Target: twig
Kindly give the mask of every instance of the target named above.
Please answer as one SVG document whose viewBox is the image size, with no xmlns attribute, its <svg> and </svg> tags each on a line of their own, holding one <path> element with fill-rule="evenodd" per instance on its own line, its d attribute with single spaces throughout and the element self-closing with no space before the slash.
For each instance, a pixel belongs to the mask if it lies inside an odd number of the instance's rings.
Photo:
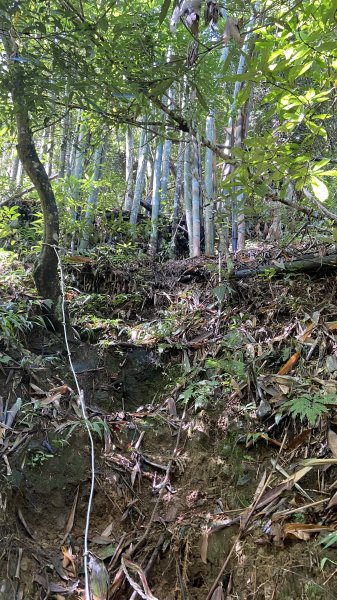
<svg viewBox="0 0 337 600">
<path fill-rule="evenodd" d="M 165 476 L 163 480 L 160 485 L 160 489 L 158 497 L 147 526 L 145 531 L 135 546 L 133 550 L 133 554 L 140 548 L 147 537 L 150 530 L 160 502 L 164 492 L 166 484 L 167 484 L 172 466 L 175 459 L 180 441 L 181 433 L 182 429 L 182 425 L 185 419 L 187 408 L 185 405 L 184 409 L 183 414 L 181 418 L 180 425 L 178 430 L 176 444 L 172 456 L 169 462 L 167 467 Z"/>
<path fill-rule="evenodd" d="M 320 202 L 305 188 L 303 188 L 303 193 L 307 199 L 315 205 L 322 214 L 330 219 L 335 223 L 337 223 L 337 215 L 328 209 Z"/>
<path fill-rule="evenodd" d="M 15 575 L 15 579 L 19 580 L 20 578 L 20 574 L 21 562 L 22 558 L 23 550 L 22 548 L 19 548 L 18 553 L 18 558 L 16 570 Z"/>
<path fill-rule="evenodd" d="M 162 534 L 157 544 L 154 549 L 147 565 L 145 569 L 144 570 L 145 575 L 149 575 L 148 574 L 152 567 L 160 550 L 165 538 L 165 534 Z M 135 590 L 131 595 L 130 600 L 134 600 L 137 598 L 138 594 Z"/>
<path fill-rule="evenodd" d="M 15 193 L 11 196 L 2 200 L 0 203 L 0 207 L 1 207 L 15 200 L 19 199 L 24 195 L 33 191 L 35 191 L 35 186 L 31 186 L 31 187 L 25 189 L 21 191 L 19 191 Z M 57 175 L 50 176 L 49 179 L 50 181 L 55 179 L 59 176 L 56 174 Z"/>
<path fill-rule="evenodd" d="M 206 598 L 206 600 L 211 600 L 214 592 L 216 589 L 226 568 L 231 557 L 235 549 L 237 544 L 240 539 L 243 532 L 241 531 L 240 531 L 237 536 L 230 550 L 224 563 L 223 564 L 217 577 L 213 584 L 213 585 L 208 594 Z"/>
<path fill-rule="evenodd" d="M 292 242 L 302 231 L 302 230 L 306 228 L 308 224 L 305 222 L 306 223 L 302 224 L 298 231 L 296 231 L 285 246 L 276 254 L 275 259 L 277 259 L 281 256 L 285 249 L 289 247 Z"/>
</svg>

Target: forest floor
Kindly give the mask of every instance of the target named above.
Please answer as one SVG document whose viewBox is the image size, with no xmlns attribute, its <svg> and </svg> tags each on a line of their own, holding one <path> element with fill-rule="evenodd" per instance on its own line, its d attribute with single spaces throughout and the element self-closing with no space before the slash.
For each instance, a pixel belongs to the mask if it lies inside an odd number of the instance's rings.
<svg viewBox="0 0 337 600">
<path fill-rule="evenodd" d="M 303 255 L 303 248 L 289 248 L 283 254 L 267 245 L 236 256 L 233 267 L 238 269 L 268 266 L 256 277 L 227 279 L 226 265 L 208 258 L 160 263 L 144 258 L 114 255 L 102 249 L 90 258 L 74 257 L 65 260 L 66 296 L 77 336 L 70 343 L 73 365 L 86 404 L 95 451 L 95 485 L 89 532 L 92 599 L 207 600 L 265 600 L 337 598 L 336 506 L 337 502 L 337 413 L 336 409 L 337 373 L 336 271 L 277 276 L 272 266 Z M 8 253 L 1 251 L 0 342 L 0 533 L 0 600 L 83 598 L 83 544 L 90 489 L 91 467 L 90 446 L 63 340 L 40 326 L 41 305 L 32 289 L 30 269 Z M 314 248 L 317 256 L 332 250 Z"/>
</svg>

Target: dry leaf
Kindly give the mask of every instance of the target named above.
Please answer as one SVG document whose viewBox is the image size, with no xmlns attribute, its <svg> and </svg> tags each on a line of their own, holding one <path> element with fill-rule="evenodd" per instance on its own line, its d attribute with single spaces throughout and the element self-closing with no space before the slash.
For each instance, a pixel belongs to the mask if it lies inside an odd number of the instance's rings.
<svg viewBox="0 0 337 600">
<path fill-rule="evenodd" d="M 49 394 L 54 394 L 58 393 L 62 395 L 64 395 L 68 393 L 72 393 L 72 389 L 67 385 L 66 384 L 56 387 L 53 388 L 49 390 Z"/>
<path fill-rule="evenodd" d="M 288 482 L 285 482 L 281 484 L 272 489 L 265 492 L 261 498 L 257 503 L 255 507 L 255 510 L 263 507 L 269 504 L 275 500 L 277 498 L 285 491 L 291 489 L 292 485 Z"/>
<path fill-rule="evenodd" d="M 19 519 L 24 528 L 28 534 L 33 540 L 34 538 L 34 536 L 27 524 L 25 519 L 20 508 L 19 508 L 17 512 Z"/>
<path fill-rule="evenodd" d="M 238 43 L 241 45 L 242 41 L 239 29 L 237 22 L 234 18 L 229 16 L 226 21 L 224 30 L 223 39 L 224 44 L 227 44 L 231 39 L 232 38 Z"/>
<path fill-rule="evenodd" d="M 333 507 L 337 505 L 337 492 L 335 492 L 335 493 L 330 500 L 328 505 L 327 506 L 328 509 Z"/>
<path fill-rule="evenodd" d="M 136 463 L 132 470 L 131 477 L 131 485 L 133 489 L 134 485 L 137 475 L 141 473 L 141 471 L 140 467 L 139 462 L 136 462 Z"/>
<path fill-rule="evenodd" d="M 334 458 L 337 458 L 337 435 L 334 431 L 330 430 L 329 430 L 327 435 L 327 439 L 329 448 L 331 451 Z"/>
<path fill-rule="evenodd" d="M 68 520 L 66 528 L 66 532 L 61 542 L 62 545 L 64 542 L 67 538 L 73 527 L 77 503 L 79 492 L 79 485 L 78 487 L 75 496 L 70 514 Z"/>
<path fill-rule="evenodd" d="M 205 564 L 207 564 L 208 543 L 208 540 L 210 531 L 208 528 L 204 528 L 202 533 L 202 537 L 200 553 L 202 562 Z"/>
<path fill-rule="evenodd" d="M 331 527 L 314 524 L 296 523 L 288 523 L 283 526 L 283 532 L 285 538 L 295 538 L 306 541 L 310 539 L 311 534 L 316 533 L 323 531 L 331 531 L 335 528 Z"/>
<path fill-rule="evenodd" d="M 284 525 L 282 529 L 283 537 L 284 539 L 291 538 L 296 538 L 304 541 L 308 541 L 310 538 L 310 533 L 304 530 L 299 523 L 289 523 Z"/>
<path fill-rule="evenodd" d="M 63 555 L 62 564 L 63 568 L 68 570 L 71 574 L 71 575 L 75 576 L 76 574 L 75 558 L 74 558 L 71 547 L 70 546 L 68 550 L 65 546 L 61 546 L 61 551 Z"/>
<path fill-rule="evenodd" d="M 240 516 L 240 527 L 242 531 L 247 525 L 250 519 L 250 518 L 254 511 L 257 503 L 258 503 L 259 499 L 262 495 L 265 488 L 266 480 L 267 475 L 265 470 L 261 479 L 256 489 L 252 505 L 245 510 Z"/>
<path fill-rule="evenodd" d="M 122 568 L 126 578 L 133 589 L 145 600 L 158 600 L 152 593 L 149 587 L 144 571 L 137 564 L 133 562 L 125 556 L 122 556 L 121 561 Z M 143 587 L 143 589 L 138 585 L 130 575 L 130 571 L 137 574 L 139 577 Z"/>
<path fill-rule="evenodd" d="M 44 406 L 46 406 L 54 402 L 57 403 L 61 399 L 62 395 L 63 394 L 57 393 L 50 396 L 46 396 L 45 398 L 41 398 L 39 401 L 40 404 Z"/>
<path fill-rule="evenodd" d="M 312 469 L 312 465 L 310 465 L 307 463 L 305 463 L 309 466 L 304 466 L 303 468 L 289 476 L 285 481 L 287 481 L 293 484 L 297 483 L 300 479 L 308 473 Z"/>
<path fill-rule="evenodd" d="M 60 594 L 69 595 L 75 592 L 78 587 L 79 581 L 73 582 L 68 587 L 64 587 L 60 585 L 51 583 L 41 575 L 35 574 L 33 577 L 33 581 L 38 583 L 42 587 L 49 593 L 56 594 Z"/>
<path fill-rule="evenodd" d="M 292 369 L 295 366 L 299 359 L 301 354 L 300 352 L 295 352 L 281 368 L 278 372 L 277 374 L 280 375 L 287 375 Z"/>
<path fill-rule="evenodd" d="M 96 535 L 91 538 L 91 542 L 94 544 L 101 545 L 106 545 L 110 544 L 115 540 L 111 537 L 109 537 L 100 535 Z"/>
<path fill-rule="evenodd" d="M 36 395 L 47 396 L 47 392 L 43 391 L 41 388 L 36 385 L 32 383 L 30 383 L 30 386 L 33 391 L 34 391 L 34 395 Z"/>
<path fill-rule="evenodd" d="M 313 467 L 315 466 L 322 467 L 326 465 L 336 465 L 337 463 L 337 459 L 335 458 L 321 459 L 313 458 L 309 458 L 311 459 L 307 459 L 301 460 L 299 464 L 303 465 L 307 465 L 309 467 Z"/>
<path fill-rule="evenodd" d="M 212 600 L 224 600 L 224 596 L 223 589 L 222 585 L 219 585 L 213 593 L 211 599 Z"/>
<path fill-rule="evenodd" d="M 177 411 L 175 402 L 173 398 L 168 398 L 166 402 L 168 410 L 169 415 L 173 417 L 177 417 Z"/>
<path fill-rule="evenodd" d="M 303 431 L 289 442 L 286 447 L 286 451 L 294 450 L 296 449 L 304 443 L 310 436 L 311 432 L 311 428 Z"/>
<path fill-rule="evenodd" d="M 113 527 L 113 523 L 110 523 L 104 530 L 101 534 L 102 537 L 106 537 L 107 538 L 111 535 Z"/>
</svg>

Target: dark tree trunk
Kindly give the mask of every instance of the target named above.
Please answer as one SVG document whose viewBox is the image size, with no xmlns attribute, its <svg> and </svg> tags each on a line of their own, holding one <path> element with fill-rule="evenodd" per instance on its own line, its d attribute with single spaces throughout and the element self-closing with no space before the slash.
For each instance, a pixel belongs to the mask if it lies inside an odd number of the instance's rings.
<svg viewBox="0 0 337 600">
<path fill-rule="evenodd" d="M 33 183 L 40 198 L 44 220 L 43 243 L 41 251 L 34 270 L 34 279 L 38 292 L 44 300 L 50 300 L 47 305 L 49 316 L 55 328 L 60 329 L 62 322 L 62 298 L 58 270 L 58 258 L 56 252 L 59 240 L 59 221 L 57 205 L 50 181 L 45 169 L 38 156 L 30 125 L 28 112 L 29 108 L 25 88 L 25 65 L 9 59 L 10 85 L 10 91 L 13 103 L 13 110 L 17 126 L 17 149 L 19 157 L 27 174 Z M 5 49 L 9 58 L 17 52 L 16 45 L 10 34 L 5 34 L 3 38 Z"/>
</svg>

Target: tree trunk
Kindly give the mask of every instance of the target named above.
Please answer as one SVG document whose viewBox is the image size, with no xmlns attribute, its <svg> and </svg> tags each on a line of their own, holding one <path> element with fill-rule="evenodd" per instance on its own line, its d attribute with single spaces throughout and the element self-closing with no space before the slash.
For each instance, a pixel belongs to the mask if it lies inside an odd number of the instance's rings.
<svg viewBox="0 0 337 600">
<path fill-rule="evenodd" d="M 164 206 L 167 200 L 168 186 L 170 170 L 170 159 L 171 155 L 172 143 L 171 139 L 165 139 L 163 150 L 162 165 L 161 190 L 161 200 Z M 174 108 L 175 96 L 175 87 L 174 84 L 168 92 L 168 106 L 171 110 Z M 171 54 L 169 49 L 168 56 L 168 61 Z M 167 115 L 166 120 L 167 122 Z"/>
<path fill-rule="evenodd" d="M 156 150 L 154 165 L 154 173 L 153 182 L 152 201 L 151 226 L 150 247 L 150 252 L 153 256 L 157 252 L 158 240 L 158 222 L 160 213 L 161 199 L 161 171 L 162 167 L 163 147 L 163 143 L 159 140 Z"/>
<path fill-rule="evenodd" d="M 53 169 L 53 163 L 55 144 L 55 125 L 52 125 L 50 129 L 50 139 L 48 153 L 48 158 L 47 171 L 48 177 L 51 177 Z"/>
<path fill-rule="evenodd" d="M 235 82 L 233 96 L 228 124 L 226 140 L 226 145 L 241 147 L 245 132 L 243 130 L 243 122 L 242 112 L 237 110 L 237 98 L 242 86 L 241 77 L 245 69 L 250 37 L 252 33 L 251 29 L 255 22 L 255 11 L 248 24 L 248 32 L 245 37 L 240 56 L 237 71 L 238 80 Z M 232 251 L 243 250 L 245 246 L 245 217 L 243 208 L 244 200 L 244 194 L 237 188 L 233 188 L 232 201 Z M 226 165 L 225 169 L 226 175 L 233 170 L 231 165 Z M 230 150 L 225 149 L 225 152 L 230 154 Z M 235 119 L 235 114 L 238 117 Z"/>
<path fill-rule="evenodd" d="M 161 192 L 161 200 L 164 205 L 167 200 L 168 185 L 170 168 L 170 158 L 171 154 L 172 142 L 169 138 L 164 143 L 163 151 L 162 164 Z"/>
<path fill-rule="evenodd" d="M 184 195 L 185 211 L 188 234 L 189 249 L 189 253 L 192 258 L 193 255 L 193 227 L 192 204 L 192 180 L 191 157 L 191 142 L 186 135 L 185 149 L 184 156 Z"/>
<path fill-rule="evenodd" d="M 11 170 L 10 173 L 10 182 L 14 184 L 16 184 L 18 170 L 19 164 L 19 157 L 17 153 L 15 153 L 15 155 L 13 159 L 12 160 Z"/>
<path fill-rule="evenodd" d="M 130 216 L 130 223 L 135 226 L 137 222 L 139 209 L 143 190 L 144 186 L 146 169 L 149 146 L 147 139 L 147 132 L 143 129 L 140 136 L 139 148 L 138 163 L 136 180 L 133 201 Z"/>
<path fill-rule="evenodd" d="M 129 125 L 126 132 L 126 189 L 124 201 L 124 210 L 131 211 L 132 205 L 133 177 L 133 169 L 134 147 L 134 135 L 133 128 Z"/>
<path fill-rule="evenodd" d="M 72 175 L 75 180 L 73 192 L 72 196 L 74 201 L 73 217 L 74 223 L 80 219 L 81 211 L 80 201 L 82 194 L 82 181 L 85 169 L 85 162 L 88 144 L 87 127 L 85 122 L 79 122 L 79 128 L 78 139 L 76 145 Z M 71 251 L 74 252 L 79 242 L 79 240 L 75 230 L 74 230 L 71 243 Z"/>
<path fill-rule="evenodd" d="M 59 178 L 64 178 L 66 173 L 67 154 L 68 150 L 69 141 L 68 136 L 69 138 L 70 114 L 68 110 L 64 118 L 62 124 L 62 134 L 60 150 L 59 165 Z"/>
<path fill-rule="evenodd" d="M 245 224 L 244 201 L 244 195 L 240 188 L 235 188 L 238 192 L 236 199 L 236 205 L 238 213 L 237 216 L 237 250 L 242 251 L 245 247 L 245 238 L 246 236 L 245 231 L 246 229 Z M 243 117 L 242 112 L 239 108 L 236 124 L 235 131 L 235 140 L 234 145 L 240 148 L 242 147 L 243 139 Z"/>
<path fill-rule="evenodd" d="M 196 257 L 200 256 L 200 240 L 201 236 L 200 211 L 201 206 L 200 197 L 200 180 L 199 157 L 199 150 L 197 141 L 194 137 L 192 140 L 193 144 L 193 157 L 192 180 L 192 211 L 193 233 L 193 239 L 192 246 L 193 244 L 192 256 Z"/>
<path fill-rule="evenodd" d="M 171 251 L 173 256 L 175 255 L 176 247 L 176 242 L 177 230 L 179 218 L 179 211 L 180 199 L 182 194 L 183 180 L 184 156 L 184 142 L 180 140 L 178 151 L 177 163 L 176 172 L 176 179 L 174 199 L 173 203 L 172 222 L 172 230 L 171 247 Z"/>
<path fill-rule="evenodd" d="M 66 176 L 69 177 L 73 174 L 75 166 L 75 162 L 77 151 L 79 135 L 80 131 L 81 121 L 81 111 L 78 111 L 78 113 L 76 116 L 71 137 L 71 146 L 68 152 L 69 157 L 66 169 Z"/>
<path fill-rule="evenodd" d="M 172 221 L 173 227 L 177 226 L 179 218 L 179 213 L 180 199 L 182 194 L 183 184 L 183 178 L 184 156 L 184 142 L 180 140 L 178 151 L 176 173 L 175 191 L 173 205 Z"/>
<path fill-rule="evenodd" d="M 25 86 L 25 65 L 9 60 L 8 65 L 10 76 L 10 88 L 13 104 L 13 111 L 16 119 L 17 129 L 17 151 L 25 171 L 34 185 L 41 201 L 44 223 L 43 240 L 42 249 L 34 269 L 34 279 L 38 292 L 44 300 L 49 300 L 46 304 L 49 316 L 55 328 L 60 330 L 62 323 L 62 296 L 59 279 L 58 268 L 58 257 L 56 253 L 59 241 L 59 217 L 55 197 L 46 171 L 38 156 L 30 126 Z M 8 58 L 18 49 L 9 34 L 2 37 Z"/>
<path fill-rule="evenodd" d="M 205 254 L 212 257 L 214 254 L 214 190 L 213 155 L 213 151 L 206 147 L 205 154 L 205 204 L 204 208 L 205 230 Z M 206 137 L 213 145 L 215 141 L 214 128 L 215 126 L 213 114 L 206 117 Z"/>
<path fill-rule="evenodd" d="M 92 234 L 94 217 L 96 208 L 99 189 L 95 184 L 101 180 L 102 176 L 102 163 L 104 158 L 105 142 L 95 150 L 93 161 L 94 163 L 93 188 L 88 198 L 85 216 L 84 217 L 84 226 L 82 238 L 80 244 L 80 249 L 82 250 L 87 249 L 89 245 L 90 235 Z"/>
<path fill-rule="evenodd" d="M 19 161 L 16 178 L 16 186 L 17 188 L 21 188 L 23 183 L 23 166 L 19 156 Z"/>
</svg>

